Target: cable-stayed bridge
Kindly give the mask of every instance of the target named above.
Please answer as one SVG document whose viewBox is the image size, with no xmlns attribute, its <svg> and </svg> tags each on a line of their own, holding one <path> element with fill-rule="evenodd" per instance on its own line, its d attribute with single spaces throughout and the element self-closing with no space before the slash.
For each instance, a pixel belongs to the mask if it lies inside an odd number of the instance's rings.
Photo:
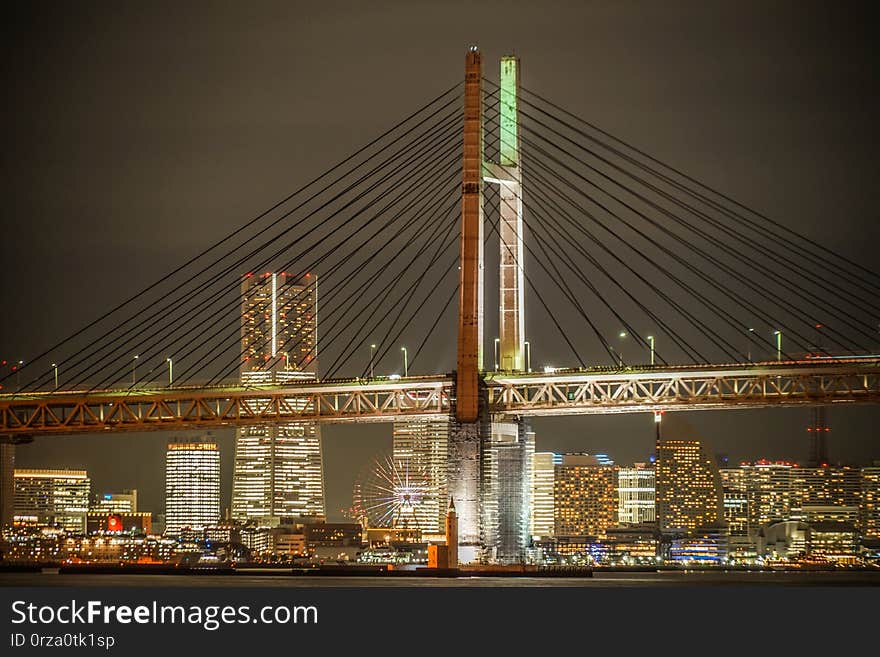
<svg viewBox="0 0 880 657">
<path fill-rule="evenodd" d="M 453 85 L 335 165 L 98 318 L 29 359 L 3 361 L 0 376 L 0 441 L 25 442 L 39 436 L 231 427 L 291 427 L 319 443 L 314 423 L 434 420 L 444 425 L 447 489 L 459 513 L 461 560 L 520 561 L 528 542 L 530 416 L 880 403 L 880 274 L 718 191 L 521 85 L 519 60 L 502 57 L 498 83 L 483 77 L 481 53 L 474 47 L 466 53 L 465 81 Z M 263 438 L 275 445 L 275 428 Z"/>
<path fill-rule="evenodd" d="M 465 78 L 342 161 L 156 282 L 41 354 L 9 364 L 0 383 L 0 436 L 19 441 L 43 434 L 230 426 L 283 421 L 381 421 L 452 414 L 465 425 L 487 415 L 506 419 L 538 415 L 732 408 L 802 404 L 877 403 L 880 398 L 880 275 L 718 192 L 520 85 L 519 60 L 504 57 L 498 84 L 483 77 L 480 53 L 470 51 Z M 440 373 L 409 375 L 428 355 L 451 354 L 450 327 L 459 327 L 455 363 L 435 357 Z M 403 338 L 404 372 L 391 378 L 375 374 L 375 367 L 395 355 Z M 486 341 L 486 298 L 498 294 L 497 339 Z M 541 345 L 527 339 L 526 298 L 543 325 Z M 532 347 L 573 366 L 532 369 Z M 484 283 L 489 264 L 497 264 L 497 291 Z M 252 277 L 272 292 L 253 296 Z M 493 344 L 494 363 L 488 364 L 486 344 Z M 279 311 L 282 293 L 293 299 Z M 486 251 L 495 238 L 498 255 Z"/>
</svg>

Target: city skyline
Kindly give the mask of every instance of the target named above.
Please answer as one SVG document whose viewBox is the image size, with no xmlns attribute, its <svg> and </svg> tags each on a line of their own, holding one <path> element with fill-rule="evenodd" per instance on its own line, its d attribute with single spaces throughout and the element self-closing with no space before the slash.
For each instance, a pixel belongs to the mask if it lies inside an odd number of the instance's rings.
<svg viewBox="0 0 880 657">
<path fill-rule="evenodd" d="M 425 278 L 439 257 L 451 244 L 439 240 L 442 215 L 428 215 L 408 203 L 391 217 L 395 203 L 418 187 L 409 181 L 426 179 L 434 192 L 417 195 L 423 202 L 444 190 L 443 158 L 451 157 L 452 174 L 462 174 L 463 186 L 451 185 L 449 195 L 461 205 L 458 343 L 455 375 L 447 375 L 437 409 L 418 405 L 432 397 L 405 380 L 376 412 L 366 403 L 366 414 L 386 418 L 423 410 L 449 412 L 454 421 L 448 449 L 449 492 L 457 499 L 461 540 L 472 547 L 478 544 L 493 560 L 508 564 L 522 561 L 528 549 L 531 495 L 529 472 L 535 447 L 530 415 L 706 406 L 711 404 L 733 409 L 804 401 L 874 401 L 874 377 L 851 371 L 869 361 L 880 332 L 874 332 L 875 306 L 846 287 L 854 284 L 862 290 L 866 284 L 839 262 L 856 267 L 854 255 L 845 248 L 839 256 L 833 249 L 818 252 L 838 259 L 838 276 L 827 282 L 812 273 L 813 248 L 825 249 L 826 238 L 813 234 L 800 223 L 786 234 L 802 242 L 793 242 L 771 231 L 755 229 L 754 217 L 781 226 L 725 195 L 710 191 L 713 197 L 732 203 L 749 217 L 674 183 L 676 190 L 710 207 L 704 211 L 682 202 L 565 135 L 571 133 L 631 163 L 636 162 L 595 136 L 573 127 L 568 118 L 658 164 L 666 166 L 546 99 L 559 98 L 541 85 L 539 93 L 520 87 L 520 79 L 532 80 L 527 63 L 525 79 L 519 70 L 522 54 L 500 56 L 500 76 L 496 85 L 494 71 L 486 78 L 482 67 L 483 50 L 471 44 L 466 53 L 465 83 L 458 97 L 464 99 L 464 112 L 453 107 L 446 120 L 434 120 L 435 129 L 414 142 L 416 155 L 396 167 L 401 178 L 377 177 L 387 164 L 380 164 L 378 150 L 358 165 L 369 174 L 320 205 L 291 218 L 285 230 L 236 262 L 256 271 L 247 275 L 241 289 L 241 340 L 223 338 L 227 314 L 219 301 L 230 297 L 227 280 L 230 267 L 215 272 L 199 287 L 194 281 L 208 270 L 206 268 L 181 284 L 195 286 L 188 294 L 192 300 L 204 292 L 209 302 L 197 304 L 181 316 L 174 315 L 176 302 L 150 286 L 134 298 L 145 305 L 134 316 L 143 318 L 136 328 L 153 332 L 135 336 L 133 345 L 120 358 L 114 343 L 106 344 L 100 338 L 93 349 L 88 343 L 74 355 L 90 350 L 96 359 L 76 372 L 68 356 L 56 359 L 61 365 L 39 360 L 4 359 L 9 368 L 3 381 L 14 390 L 51 387 L 56 390 L 101 380 L 97 387 L 127 385 L 133 405 L 138 397 L 149 398 L 149 386 L 167 377 L 167 389 L 176 387 L 177 404 L 154 404 L 162 418 L 145 416 L 111 402 L 110 417 L 105 419 L 104 402 L 99 400 L 97 423 L 109 423 L 106 428 L 126 429 L 140 422 L 147 426 L 157 418 L 193 426 L 192 417 L 172 417 L 198 408 L 197 422 L 206 420 L 201 416 L 201 397 L 219 396 L 204 388 L 189 393 L 184 385 L 194 378 L 208 386 L 228 380 L 228 355 L 241 374 L 238 388 L 260 383 L 290 383 L 290 374 L 301 369 L 330 378 L 355 376 L 360 368 L 372 395 L 384 382 L 399 379 L 399 371 L 388 373 L 388 355 L 401 353 L 404 377 L 407 377 L 450 302 L 442 310 L 417 349 L 412 349 L 419 325 L 429 319 L 413 315 L 397 329 L 403 313 L 424 279 L 432 281 L 430 291 L 416 309 L 422 309 L 437 289 L 448 282 L 452 264 L 440 278 Z M 264 406 L 259 414 L 267 425 L 258 429 L 238 426 L 234 460 L 232 516 L 243 518 L 275 518 L 308 511 L 297 492 L 277 489 L 297 480 L 307 470 L 315 472 L 320 498 L 320 514 L 325 507 L 323 462 L 315 467 L 302 463 L 286 468 L 287 456 L 276 454 L 276 443 L 289 436 L 270 417 L 314 420 L 316 424 L 297 424 L 306 430 L 301 439 L 316 443 L 319 462 L 322 461 L 318 423 L 354 409 L 358 420 L 370 419 L 359 415 L 367 397 L 351 388 L 331 392 L 335 399 L 305 390 L 299 400 L 274 398 L 270 415 L 268 400 L 257 397 L 258 391 L 220 393 L 234 398 L 230 407 L 238 415 L 216 417 L 218 427 L 230 420 L 235 426 L 254 418 L 248 404 Z M 670 528 L 691 531 L 711 527 L 720 519 L 720 485 L 709 481 L 709 465 L 717 454 L 750 452 L 747 442 L 766 438 L 769 422 L 758 431 L 758 412 L 750 410 L 739 411 L 735 422 L 725 423 L 713 413 L 715 429 L 700 432 L 674 427 L 679 418 L 671 412 L 664 427 L 664 441 L 658 441 L 658 518 L 663 529 L 672 517 Z M 550 228 L 562 217 L 570 218 L 567 209 L 583 215 L 607 231 L 608 227 L 542 176 L 548 175 L 633 233 L 626 238 L 609 231 L 664 277 L 659 288 L 574 221 L 581 237 L 590 237 L 599 250 L 600 262 L 585 251 L 579 238 L 563 237 L 568 247 L 560 247 Z M 288 266 L 304 272 L 313 270 L 322 280 L 335 280 L 336 305 L 330 305 L 329 315 L 341 311 L 342 327 L 322 344 L 322 352 L 329 347 L 327 372 L 317 373 L 317 284 L 313 302 L 304 298 L 289 308 L 283 297 Z M 848 432 L 848 442 L 863 451 L 871 449 L 870 423 L 863 422 L 876 408 L 861 414 L 846 410 L 831 417 L 831 426 L 817 416 L 809 422 L 812 442 L 809 461 L 825 460 L 828 428 L 862 426 Z M 53 411 L 33 411 L 40 424 L 24 419 L 32 402 L 8 398 L 11 406 L 2 416 L 9 434 L 31 431 L 50 433 L 60 428 L 89 430 L 93 425 L 82 419 L 76 428 L 70 421 L 61 422 Z M 551 440 L 572 440 L 574 438 L 633 444 L 642 431 L 594 431 L 588 437 L 580 427 L 588 423 L 580 418 L 559 420 L 554 431 L 548 428 L 554 421 L 534 421 L 537 431 Z M 607 372 L 606 354 L 613 364 L 609 367 L 624 370 L 629 381 L 597 384 L 618 387 L 614 393 L 583 392 L 605 374 L 579 374 L 586 383 L 565 379 L 567 367 L 578 361 L 581 370 Z M 495 334 L 494 371 L 541 372 L 552 387 L 539 392 L 534 382 L 507 382 L 500 376 L 492 377 L 485 353 Z M 426 371 L 448 373 L 450 340 L 428 346 L 428 357 L 448 364 L 432 364 Z M 692 482 L 681 472 L 663 470 L 664 464 L 684 460 L 699 474 L 700 491 L 684 494 Z M 497 219 L 500 251 L 484 259 L 483 231 Z M 229 253 L 230 258 L 324 191 L 287 212 Z M 401 249 L 420 247 L 391 283 L 387 276 Z M 583 174 L 602 176 L 637 200 L 634 206 Z M 436 255 L 421 276 L 414 261 L 436 242 Z M 385 199 L 395 186 L 404 190 L 374 215 L 352 221 Z M 525 280 L 526 267 L 550 286 L 527 293 Z M 747 254 L 712 237 L 712 230 L 720 230 L 751 250 Z M 613 180 L 590 163 L 594 157 L 627 179 L 626 184 Z M 426 224 L 401 247 L 393 242 L 420 218 Z M 445 143 L 455 145 L 461 139 L 464 157 L 438 147 L 437 135 L 447 134 Z M 535 203 L 546 212 L 540 194 L 552 192 L 554 208 L 549 219 L 536 211 Z M 712 328 L 709 332 L 680 302 L 701 304 L 699 312 Z M 364 180 L 376 181 L 346 203 L 336 203 Z M 677 371 L 676 364 L 697 370 L 692 379 L 709 378 L 692 385 Z M 581 271 L 589 263 L 602 281 L 602 293 Z M 371 241 L 409 212 L 415 219 L 394 228 L 385 237 Z M 673 243 L 674 253 L 649 235 L 659 229 Z M 611 256 L 621 276 L 610 275 L 602 262 Z M 677 255 L 680 251 L 711 269 L 702 271 Z M 289 351 L 282 351 L 291 338 L 298 338 L 293 366 Z M 493 277 L 484 286 L 484 270 L 501 272 L 496 286 Z M 672 497 L 685 502 L 684 508 L 672 508 L 668 491 L 678 490 Z M 684 236 L 663 227 L 664 220 L 674 220 Z M 535 81 L 542 79 L 540 54 L 535 54 Z M 409 296 L 390 293 L 403 281 L 402 287 L 412 286 Z M 665 184 L 670 180 L 651 168 L 638 165 Z M 293 241 L 275 251 L 288 233 L 298 228 Z M 374 219 L 388 218 L 378 232 L 370 233 Z M 68 404 L 70 399 L 53 394 L 47 403 Z M 113 416 L 126 413 L 133 419 L 126 427 Z M 761 241 L 734 231 L 751 230 L 761 233 Z M 600 201 L 624 207 L 623 218 Z M 486 313 L 498 301 L 498 320 L 483 318 L 494 313 Z M 700 370 L 700 364 L 729 363 L 713 366 L 721 371 Z M 592 470 L 577 475 L 576 481 L 585 481 L 595 474 Z M 778 442 L 791 437 L 791 430 L 772 436 Z M 150 320 L 170 309 L 158 327 Z M 565 143 L 589 154 L 575 157 Z M 479 393 L 481 377 L 487 384 L 489 396 Z M 346 454 L 349 467 L 359 462 L 354 454 Z M 708 233 L 697 227 L 702 220 L 713 227 Z M 40 442 L 51 455 L 57 444 Z M 684 551 L 703 548 L 692 544 L 678 546 Z M 835 371 L 841 378 L 825 379 L 826 372 Z M 679 459 L 671 458 L 665 450 L 680 451 Z M 551 149 L 551 155 L 533 141 L 537 139 Z M 646 230 L 633 226 L 626 218 L 641 222 Z M 463 129 L 452 125 L 451 119 L 463 120 Z M 761 457 L 775 457 L 762 445 Z M 231 400 L 212 399 L 217 408 Z M 456 87 L 429 103 L 426 108 L 444 98 Z M 361 313 L 371 311 L 364 324 L 359 321 Z M 373 430 L 354 428 L 362 437 Z M 811 267 L 791 258 L 811 260 Z M 574 276 L 568 281 L 558 266 Z M 674 166 L 664 169 L 683 177 Z M 637 447 L 620 445 L 622 453 Z M 645 256 L 639 247 L 648 248 L 652 256 Z M 865 268 L 857 269 L 868 276 L 876 276 Z M 589 316 L 580 302 L 588 300 Z M 202 336 L 194 332 L 197 326 L 206 330 Z M 298 191 L 274 208 L 284 206 Z M 571 174 L 582 180 L 573 186 Z M 596 189 L 587 195 L 584 184 Z M 768 379 L 773 368 L 780 376 Z M 179 401 L 190 394 L 198 399 Z M 270 484 L 264 487 L 261 478 L 269 478 Z M 416 167 L 420 157 L 428 164 Z M 373 335 L 385 335 L 373 344 Z M 773 446 L 791 450 L 791 444 Z M 75 341 L 64 349 L 76 350 Z M 354 318 L 347 314 L 363 308 Z M 349 397 L 339 406 L 340 395 Z M 761 207 L 744 198 L 748 206 Z M 698 225 L 678 217 L 683 214 Z M 651 190 L 648 198 L 639 189 Z M 631 460 L 643 461 L 643 453 Z M 543 113 L 536 120 L 530 113 Z M 754 365 L 756 359 L 770 362 Z M 540 247 L 543 257 L 532 250 Z M 270 445 L 266 455 L 262 443 Z M 548 330 L 554 324 L 558 334 Z"/>
</svg>

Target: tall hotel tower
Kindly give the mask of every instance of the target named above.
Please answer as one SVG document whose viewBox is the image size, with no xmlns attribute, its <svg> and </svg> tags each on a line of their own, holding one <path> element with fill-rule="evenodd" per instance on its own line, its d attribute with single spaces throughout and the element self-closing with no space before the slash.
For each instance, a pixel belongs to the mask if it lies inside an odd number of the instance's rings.
<svg viewBox="0 0 880 657">
<path fill-rule="evenodd" d="M 208 436 L 198 440 L 172 440 L 167 444 L 165 485 L 166 497 L 166 532 L 170 535 L 179 535 L 183 529 L 200 530 L 217 522 L 220 517 L 220 452 L 218 443 Z"/>
<path fill-rule="evenodd" d="M 322 453 L 319 426 L 312 421 L 237 428 L 232 495 L 232 516 L 241 520 L 254 520 L 261 525 L 277 525 L 283 517 L 325 517 Z M 241 295 L 242 303 L 241 336 L 243 359 L 240 372 L 242 385 L 278 384 L 314 380 L 317 376 L 317 279 L 308 274 L 297 281 L 294 276 L 278 272 L 267 272 L 260 274 L 248 274 L 243 278 Z"/>
</svg>

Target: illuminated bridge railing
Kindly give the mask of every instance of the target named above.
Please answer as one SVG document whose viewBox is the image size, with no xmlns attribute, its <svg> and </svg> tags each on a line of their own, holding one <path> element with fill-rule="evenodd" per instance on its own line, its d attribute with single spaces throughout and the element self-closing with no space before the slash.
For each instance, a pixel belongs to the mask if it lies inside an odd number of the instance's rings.
<svg viewBox="0 0 880 657">
<path fill-rule="evenodd" d="M 806 361 L 741 365 L 653 369 L 599 373 L 583 372 L 496 376 L 489 382 L 489 408 L 494 413 L 533 416 L 673 410 L 703 410 L 842 403 L 880 403 L 880 359 L 853 359 L 848 361 L 824 362 Z"/>
</svg>

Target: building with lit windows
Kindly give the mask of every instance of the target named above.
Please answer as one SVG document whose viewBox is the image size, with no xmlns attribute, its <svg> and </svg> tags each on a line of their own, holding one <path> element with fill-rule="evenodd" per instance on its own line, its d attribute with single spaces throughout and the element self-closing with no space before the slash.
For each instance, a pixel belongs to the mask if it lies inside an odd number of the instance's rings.
<svg viewBox="0 0 880 657">
<path fill-rule="evenodd" d="M 672 540 L 670 548 L 670 559 L 674 562 L 706 564 L 724 564 L 728 558 L 728 538 L 727 527 L 722 523 L 703 527 L 690 531 L 688 535 L 679 537 Z"/>
<path fill-rule="evenodd" d="M 217 523 L 220 517 L 220 451 L 217 442 L 209 438 L 198 441 L 172 441 L 168 443 L 166 454 L 165 481 L 165 530 L 168 535 L 179 535 L 183 529 L 201 530 Z"/>
<path fill-rule="evenodd" d="M 866 467 L 861 469 L 860 497 L 859 501 L 860 513 L 860 527 L 862 538 L 872 540 L 880 540 L 880 461 L 876 461 L 872 467 Z"/>
<path fill-rule="evenodd" d="M 655 473 L 653 468 L 649 467 L 644 463 L 635 463 L 632 468 L 620 468 L 617 472 L 618 516 L 618 524 L 627 525 L 655 522 L 656 518 L 655 505 Z"/>
<path fill-rule="evenodd" d="M 90 480 L 85 470 L 15 469 L 14 474 L 14 505 L 16 518 L 30 518 L 41 524 L 51 524 L 58 525 L 68 532 L 77 533 L 85 533 L 90 491 Z"/>
<path fill-rule="evenodd" d="M 730 537 L 749 536 L 749 507 L 747 491 L 747 471 L 742 468 L 720 468 L 719 473 L 722 487 L 723 503 L 723 520 L 727 523 Z"/>
<path fill-rule="evenodd" d="M 282 518 L 308 517 L 323 518 L 325 514 L 322 447 L 319 427 L 316 423 L 296 422 L 237 428 L 233 473 L 232 516 L 241 521 L 252 520 L 268 526 L 278 525 Z M 241 349 L 243 356 L 240 372 L 242 385 L 292 383 L 313 380 L 317 373 L 317 280 L 309 274 L 299 280 L 285 273 L 267 272 L 262 274 L 249 274 L 244 277 L 241 290 Z"/>
<path fill-rule="evenodd" d="M 418 505 L 413 508 L 415 526 L 423 532 L 439 533 L 444 525 L 448 501 L 447 488 L 447 461 L 449 426 L 449 420 L 444 419 L 418 419 L 395 422 L 393 426 L 392 441 L 392 460 L 396 467 L 404 472 L 415 473 L 423 480 L 427 490 L 422 494 Z"/>
<path fill-rule="evenodd" d="M 826 466 L 813 468 L 796 468 L 792 474 L 793 499 L 792 504 L 792 515 L 797 515 L 804 506 L 859 506 L 859 502 L 861 483 L 861 472 L 859 468 L 849 467 Z"/>
<path fill-rule="evenodd" d="M 585 454 L 563 454 L 560 463 L 554 465 L 554 535 L 559 536 L 591 536 L 603 538 L 608 528 L 617 524 L 618 495 L 616 484 L 616 467 L 600 460 L 597 456 Z"/>
<path fill-rule="evenodd" d="M 138 512 L 137 497 L 137 490 L 133 489 L 113 493 L 111 492 L 100 494 L 92 504 L 90 509 L 90 513 L 103 513 L 108 514 L 112 513 L 133 514 Z"/>
<path fill-rule="evenodd" d="M 723 520 L 722 495 L 719 475 L 715 463 L 700 440 L 670 440 L 662 439 L 657 441 L 656 484 L 656 505 L 657 519 L 662 532 L 688 531 L 715 525 Z"/>
<path fill-rule="evenodd" d="M 491 434 L 482 447 L 482 473 L 480 493 L 481 532 L 484 551 L 480 558 L 489 563 L 512 564 L 525 562 L 530 541 L 531 517 L 531 469 L 534 450 L 534 433 L 524 419 L 514 422 L 491 422 Z"/>
<path fill-rule="evenodd" d="M 749 509 L 749 530 L 753 535 L 761 527 L 767 524 L 789 519 L 796 501 L 794 482 L 794 475 L 797 468 L 794 464 L 786 462 L 757 461 L 750 464 L 744 464 L 740 467 L 746 472 L 746 487 Z"/>
<path fill-rule="evenodd" d="M 14 501 L 15 497 L 14 474 L 15 450 L 15 444 L 0 443 L 0 529 L 8 526 L 12 526 L 14 520 L 15 510 L 15 506 Z"/>
<path fill-rule="evenodd" d="M 808 555 L 820 557 L 839 563 L 854 565 L 858 560 L 858 533 L 855 527 L 847 523 L 833 522 L 819 522 L 808 525 L 806 545 Z"/>
<path fill-rule="evenodd" d="M 532 494 L 531 533 L 533 537 L 548 537 L 554 535 L 554 495 L 555 465 L 561 463 L 563 455 L 550 452 L 537 452 L 533 454 L 532 465 Z"/>
</svg>

